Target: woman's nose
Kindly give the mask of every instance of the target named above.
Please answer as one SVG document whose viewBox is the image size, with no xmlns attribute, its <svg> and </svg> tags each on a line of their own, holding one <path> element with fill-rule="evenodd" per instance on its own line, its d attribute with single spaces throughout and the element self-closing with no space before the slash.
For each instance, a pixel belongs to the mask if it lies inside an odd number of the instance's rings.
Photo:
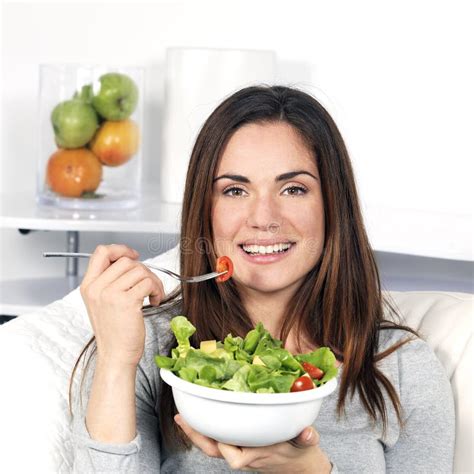
<svg viewBox="0 0 474 474">
<path fill-rule="evenodd" d="M 277 204 L 269 197 L 261 197 L 253 199 L 249 206 L 246 224 L 252 228 L 275 233 L 280 229 L 281 223 L 281 216 Z"/>
</svg>

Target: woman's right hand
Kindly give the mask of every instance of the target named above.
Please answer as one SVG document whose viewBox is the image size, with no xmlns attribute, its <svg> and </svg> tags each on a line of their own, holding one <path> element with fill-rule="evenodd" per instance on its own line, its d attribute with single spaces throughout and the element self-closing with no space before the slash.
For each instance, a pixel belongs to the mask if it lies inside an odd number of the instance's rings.
<svg viewBox="0 0 474 474">
<path fill-rule="evenodd" d="M 108 365 L 131 366 L 137 366 L 143 354 L 145 339 L 145 327 L 142 311 L 143 299 L 149 295 L 150 304 L 158 306 L 165 295 L 161 280 L 157 276 L 137 260 L 139 253 L 124 245 L 99 245 L 91 256 L 87 270 L 80 287 L 80 292 L 85 303 L 89 317 L 96 339 L 98 360 Z"/>
</svg>

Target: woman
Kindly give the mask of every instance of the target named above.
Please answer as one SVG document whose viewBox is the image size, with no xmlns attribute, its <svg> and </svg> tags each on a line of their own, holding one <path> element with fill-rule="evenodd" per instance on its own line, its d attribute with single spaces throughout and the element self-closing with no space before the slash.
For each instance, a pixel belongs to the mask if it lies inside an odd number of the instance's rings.
<svg viewBox="0 0 474 474">
<path fill-rule="evenodd" d="M 196 275 L 213 270 L 217 256 L 228 255 L 234 263 L 234 277 L 223 285 L 213 281 L 184 285 L 166 301 L 161 280 L 137 261 L 138 253 L 122 245 L 98 246 L 80 288 L 96 338 L 84 396 L 89 397 L 87 404 L 75 403 L 74 432 L 77 471 L 196 472 L 225 472 L 234 468 L 241 471 L 321 473 L 342 471 L 367 472 L 449 472 L 452 468 L 454 429 L 453 401 L 450 386 L 441 365 L 427 345 L 411 329 L 384 319 L 384 312 L 395 318 L 393 307 L 382 297 L 376 264 L 363 225 L 350 161 L 342 137 L 330 116 L 314 98 L 298 90 L 278 86 L 245 88 L 228 98 L 212 113 L 200 132 L 190 160 L 183 203 L 181 242 L 181 274 Z M 171 316 L 185 314 L 197 328 L 192 345 L 208 339 L 222 340 L 229 332 L 242 336 L 259 321 L 292 352 L 307 352 L 319 346 L 330 346 L 340 365 L 338 392 L 325 400 L 314 426 L 306 428 L 294 441 L 261 448 L 241 448 L 218 443 L 192 430 L 177 414 L 169 387 L 160 382 L 153 355 L 168 354 L 174 343 L 168 326 Z M 160 306 L 160 314 L 143 319 L 140 306 L 147 295 L 152 305 Z"/>
</svg>

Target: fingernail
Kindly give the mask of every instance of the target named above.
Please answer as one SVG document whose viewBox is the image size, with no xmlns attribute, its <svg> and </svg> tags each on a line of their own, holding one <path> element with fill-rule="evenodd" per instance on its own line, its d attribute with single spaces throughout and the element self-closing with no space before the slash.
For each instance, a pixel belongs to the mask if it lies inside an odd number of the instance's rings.
<svg viewBox="0 0 474 474">
<path fill-rule="evenodd" d="M 312 437 L 313 439 L 314 433 L 313 429 L 310 429 L 305 436 L 305 441 L 311 441 Z"/>
</svg>

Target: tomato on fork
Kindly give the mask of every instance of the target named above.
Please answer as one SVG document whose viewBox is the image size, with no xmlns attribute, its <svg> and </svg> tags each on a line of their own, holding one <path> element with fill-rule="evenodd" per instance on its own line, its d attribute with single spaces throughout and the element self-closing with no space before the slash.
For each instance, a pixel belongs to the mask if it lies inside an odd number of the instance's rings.
<svg viewBox="0 0 474 474">
<path fill-rule="evenodd" d="M 224 274 L 217 277 L 216 280 L 218 283 L 224 282 L 231 278 L 233 273 L 233 264 L 232 260 L 228 257 L 226 256 L 222 256 L 217 259 L 216 268 L 216 272 L 220 273 L 226 271 L 228 272 Z"/>
</svg>

